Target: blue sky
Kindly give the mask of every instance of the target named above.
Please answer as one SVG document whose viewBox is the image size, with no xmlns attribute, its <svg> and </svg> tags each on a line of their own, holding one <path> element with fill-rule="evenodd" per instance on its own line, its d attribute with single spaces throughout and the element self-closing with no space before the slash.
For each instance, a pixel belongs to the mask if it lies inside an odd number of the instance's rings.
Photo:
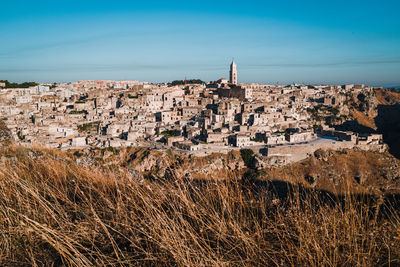
<svg viewBox="0 0 400 267">
<path fill-rule="evenodd" d="M 333 1 L 286 0 L 276 1 L 223 1 L 101 1 L 68 0 L 47 1 L 1 0 L 0 33 L 0 78 L 18 82 L 30 80 L 42 82 L 69 81 L 84 79 L 134 79 L 156 82 L 187 78 L 198 78 L 208 81 L 228 76 L 229 63 L 234 58 L 238 65 L 238 82 L 290 83 L 294 82 L 315 83 L 360 83 L 389 86 L 400 85 L 400 1 L 339 0 Z"/>
</svg>

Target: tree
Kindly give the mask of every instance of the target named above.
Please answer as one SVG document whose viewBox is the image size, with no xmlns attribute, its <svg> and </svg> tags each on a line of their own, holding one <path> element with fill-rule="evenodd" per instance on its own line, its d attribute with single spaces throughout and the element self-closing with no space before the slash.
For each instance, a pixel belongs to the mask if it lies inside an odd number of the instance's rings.
<svg viewBox="0 0 400 267">
<path fill-rule="evenodd" d="M 162 135 L 166 138 L 176 136 L 176 132 L 173 130 L 163 130 L 165 131 L 161 132 L 161 136 Z"/>
<path fill-rule="evenodd" d="M 189 80 L 176 80 L 169 83 L 168 82 L 168 86 L 182 85 L 187 84 L 205 84 L 205 82 L 199 79 L 193 79 Z"/>
<path fill-rule="evenodd" d="M 240 153 L 245 165 L 249 168 L 251 168 L 253 162 L 255 158 L 255 156 L 253 150 L 249 149 L 242 149 L 241 148 Z"/>
<path fill-rule="evenodd" d="M 2 82 L 6 84 L 5 88 L 28 88 L 33 86 L 37 86 L 38 84 L 35 82 L 30 82 L 16 83 L 10 82 L 7 80 L 0 80 L 0 82 Z"/>
</svg>

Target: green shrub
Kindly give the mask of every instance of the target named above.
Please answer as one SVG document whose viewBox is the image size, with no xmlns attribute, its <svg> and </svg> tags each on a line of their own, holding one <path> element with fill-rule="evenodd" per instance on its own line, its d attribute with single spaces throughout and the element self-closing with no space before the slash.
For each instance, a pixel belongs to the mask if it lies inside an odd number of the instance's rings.
<svg viewBox="0 0 400 267">
<path fill-rule="evenodd" d="M 78 110 L 73 110 L 68 113 L 70 114 L 87 114 L 89 113 L 85 110 L 81 110 L 77 111 Z"/>
<path fill-rule="evenodd" d="M 255 156 L 253 150 L 249 149 L 242 149 L 241 148 L 240 153 L 245 165 L 249 168 L 251 168 L 253 162 L 255 158 Z"/>
<path fill-rule="evenodd" d="M 162 135 L 166 138 L 174 136 L 176 136 L 176 132 L 173 130 L 163 130 L 165 131 L 161 132 L 161 136 Z"/>
</svg>

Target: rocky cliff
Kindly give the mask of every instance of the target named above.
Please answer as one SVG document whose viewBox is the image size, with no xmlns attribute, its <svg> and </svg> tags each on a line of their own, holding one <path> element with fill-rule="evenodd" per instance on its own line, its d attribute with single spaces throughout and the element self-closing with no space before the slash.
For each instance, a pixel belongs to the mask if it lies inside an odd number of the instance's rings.
<svg viewBox="0 0 400 267">
<path fill-rule="evenodd" d="M 400 159 L 400 92 L 396 90 L 389 90 L 382 88 L 373 90 L 360 92 L 353 94 L 349 100 L 350 111 L 350 115 L 354 122 L 352 131 L 353 130 L 360 132 L 375 132 L 383 134 L 383 141 L 389 145 L 389 152 Z"/>
<path fill-rule="evenodd" d="M 131 178 L 141 181 L 146 179 L 155 180 L 172 180 L 179 178 L 194 180 L 219 180 L 248 178 L 267 181 L 278 180 L 293 183 L 300 183 L 306 186 L 338 193 L 350 189 L 354 192 L 387 193 L 400 192 L 400 161 L 389 153 L 383 153 L 345 149 L 337 151 L 320 149 L 305 160 L 276 168 L 264 163 L 260 157 L 254 157 L 253 163 L 248 168 L 245 164 L 239 151 L 233 151 L 227 154 L 214 154 L 204 157 L 197 157 L 177 154 L 172 151 L 152 151 L 146 148 L 127 148 L 113 153 L 109 151 L 102 156 L 102 151 L 91 151 L 75 159 L 80 163 L 86 165 L 96 164 L 119 172 L 129 172 Z"/>
</svg>

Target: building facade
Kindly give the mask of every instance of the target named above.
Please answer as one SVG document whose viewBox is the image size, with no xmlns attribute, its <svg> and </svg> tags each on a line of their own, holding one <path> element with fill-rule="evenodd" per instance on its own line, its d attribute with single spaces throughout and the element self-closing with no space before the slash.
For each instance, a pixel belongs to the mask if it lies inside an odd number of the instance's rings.
<svg viewBox="0 0 400 267">
<path fill-rule="evenodd" d="M 237 84 L 237 67 L 235 62 L 233 60 L 230 66 L 230 83 L 235 84 Z"/>
</svg>

